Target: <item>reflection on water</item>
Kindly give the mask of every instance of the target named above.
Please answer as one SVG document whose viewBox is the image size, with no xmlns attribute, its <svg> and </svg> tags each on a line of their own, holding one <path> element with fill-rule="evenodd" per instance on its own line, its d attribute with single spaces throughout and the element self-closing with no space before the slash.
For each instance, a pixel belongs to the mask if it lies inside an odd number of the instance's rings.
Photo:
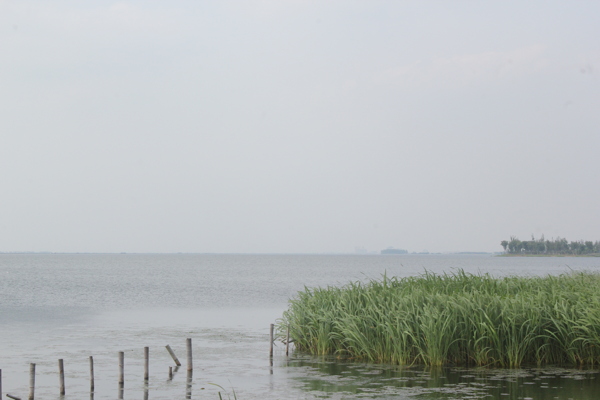
<svg viewBox="0 0 600 400">
<path fill-rule="evenodd" d="M 187 372 L 186 383 L 186 399 L 191 399 L 192 397 L 192 390 L 193 376 L 193 372 L 192 370 L 188 370 Z"/>
<path fill-rule="evenodd" d="M 467 368 L 440 368 L 404 367 L 355 363 L 327 358 L 300 357 L 290 359 L 282 364 L 295 382 L 298 387 L 317 398 L 347 399 L 362 398 L 401 399 L 415 397 L 419 399 L 504 399 L 508 400 L 529 399 L 543 400 L 548 399 L 569 399 L 586 400 L 598 399 L 600 391 L 599 371 L 595 370 L 559 368 L 555 367 L 518 369 L 514 370 L 503 369 Z"/>
<path fill-rule="evenodd" d="M 279 318 L 289 299 L 306 286 L 336 285 L 388 275 L 411 276 L 427 271 L 442 273 L 462 268 L 468 272 L 489 272 L 495 276 L 560 274 L 572 270 L 600 270 L 600 258 L 501 258 L 482 255 L 379 256 L 323 255 L 248 255 L 140 254 L 136 255 L 96 254 L 0 254 L 0 367 L 3 377 L 3 391 L 25 398 L 28 391 L 29 363 L 37 363 L 36 397 L 53 399 L 58 393 L 56 360 L 65 359 L 68 399 L 150 398 L 154 400 L 191 399 L 218 399 L 218 394 L 239 400 L 341 398 L 439 399 L 493 398 L 498 399 L 592 399 L 599 389 L 596 371 L 557 369 L 530 369 L 513 371 L 448 369 L 435 371 L 388 366 L 357 364 L 309 357 L 285 356 L 285 346 L 278 342 L 273 359 L 269 359 L 269 325 Z M 185 340 L 188 336 L 194 339 L 194 374 L 189 376 L 175 367 L 164 345 L 170 344 L 178 355 L 185 355 Z M 118 386 L 118 354 L 125 350 L 126 383 L 123 391 Z M 152 347 L 150 380 L 144 380 L 144 346 Z M 90 356 L 94 356 L 95 387 L 90 395 Z"/>
</svg>

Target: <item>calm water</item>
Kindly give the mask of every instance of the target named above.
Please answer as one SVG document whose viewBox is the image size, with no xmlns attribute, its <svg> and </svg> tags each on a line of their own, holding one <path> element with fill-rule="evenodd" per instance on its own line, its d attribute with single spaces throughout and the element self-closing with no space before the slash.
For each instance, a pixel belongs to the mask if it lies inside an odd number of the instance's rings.
<svg viewBox="0 0 600 400">
<path fill-rule="evenodd" d="M 125 351 L 125 398 L 142 398 L 157 399 L 199 398 L 217 399 L 218 384 L 233 398 L 233 389 L 239 399 L 312 399 L 316 398 L 455 399 L 480 398 L 507 399 L 596 399 L 600 390 L 598 371 L 555 368 L 512 370 L 447 369 L 438 371 L 380 365 L 359 364 L 295 354 L 287 358 L 279 345 L 271 368 L 268 355 L 268 326 L 280 316 L 290 298 L 306 286 L 340 285 L 352 280 L 377 278 L 384 274 L 402 276 L 415 275 L 427 270 L 442 274 L 461 268 L 468 272 L 488 272 L 496 276 L 560 274 L 574 270 L 600 271 L 600 258 L 506 258 L 483 255 L 332 256 L 324 255 L 230 255 L 28 254 L 0 254 L 0 366 L 3 378 L 3 392 L 27 398 L 29 362 L 37 365 L 36 398 L 58 398 L 57 359 L 65 361 L 67 399 L 89 398 L 88 357 L 94 355 L 96 382 L 95 400 L 118 398 L 118 351 Z M 194 340 L 194 374 L 189 380 L 185 370 L 176 371 L 173 380 L 168 380 L 168 367 L 174 365 L 163 346 L 170 344 L 181 360 L 185 360 L 185 340 L 188 336 Z M 150 382 L 146 388 L 143 382 L 143 346 L 150 346 Z"/>
</svg>

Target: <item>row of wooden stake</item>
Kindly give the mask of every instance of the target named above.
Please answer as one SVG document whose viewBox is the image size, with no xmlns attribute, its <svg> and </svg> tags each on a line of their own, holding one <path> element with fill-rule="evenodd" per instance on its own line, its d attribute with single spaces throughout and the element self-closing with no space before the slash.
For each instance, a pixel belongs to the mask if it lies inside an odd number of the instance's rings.
<svg viewBox="0 0 600 400">
<path fill-rule="evenodd" d="M 35 392 L 35 375 L 36 363 L 30 363 L 29 395 L 28 400 L 34 400 Z M 65 383 L 64 364 L 63 359 L 58 359 L 59 377 L 59 388 L 61 397 L 65 395 Z M 119 370 L 118 382 L 121 389 L 124 385 L 124 352 L 118 352 Z M 187 355 L 187 371 L 190 372 L 193 370 L 192 354 L 192 338 L 186 339 Z M 149 381 L 149 347 L 144 347 L 144 381 Z M 89 356 L 90 374 L 90 391 L 94 393 L 94 368 L 93 357 Z M 176 365 L 176 369 L 182 365 L 169 345 L 167 345 L 166 349 L 173 359 Z M 2 396 L 2 371 L 0 368 L 0 400 Z M 14 400 L 21 400 L 20 397 L 7 393 L 6 396 Z M 169 379 L 173 379 L 173 369 L 169 366 Z"/>
<path fill-rule="evenodd" d="M 59 377 L 60 395 L 64 397 L 65 393 L 64 364 L 63 359 L 58 359 L 59 373 Z M 28 400 L 34 400 L 35 384 L 35 363 L 30 363 L 30 376 L 29 395 Z M 192 350 L 192 338 L 186 338 L 187 356 L 187 371 L 193 371 Z M 119 373 L 118 382 L 120 387 L 124 387 L 124 352 L 119 352 Z M 144 380 L 149 381 L 149 347 L 144 347 Z M 94 368 L 93 357 L 89 356 L 90 374 L 90 391 L 94 393 Z M 270 324 L 270 358 L 272 359 L 274 351 L 274 324 Z M 176 365 L 176 369 L 182 365 L 169 345 L 165 345 L 166 349 L 172 358 Z M 290 333 L 288 325 L 286 339 L 286 356 L 289 356 Z M 0 400 L 2 396 L 2 371 L 0 368 Z M 7 393 L 6 396 L 14 400 L 22 400 L 18 397 Z M 173 379 L 173 369 L 169 366 L 169 379 Z"/>
</svg>

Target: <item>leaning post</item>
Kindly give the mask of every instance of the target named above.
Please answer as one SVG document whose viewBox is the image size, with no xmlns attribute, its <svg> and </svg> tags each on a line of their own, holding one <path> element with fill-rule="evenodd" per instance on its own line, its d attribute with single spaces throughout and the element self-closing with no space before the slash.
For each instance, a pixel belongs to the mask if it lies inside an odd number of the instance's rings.
<svg viewBox="0 0 600 400">
<path fill-rule="evenodd" d="M 170 345 L 167 345 L 165 346 L 167 350 L 171 356 L 176 365 L 177 366 L 181 366 L 181 364 L 177 357 L 176 356 L 174 352 L 171 348 Z"/>
</svg>

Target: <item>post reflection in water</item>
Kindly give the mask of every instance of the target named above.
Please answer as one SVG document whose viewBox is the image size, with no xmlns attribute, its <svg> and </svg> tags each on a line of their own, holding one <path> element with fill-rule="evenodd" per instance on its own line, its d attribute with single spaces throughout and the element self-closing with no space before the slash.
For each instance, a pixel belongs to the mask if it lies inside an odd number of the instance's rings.
<svg viewBox="0 0 600 400">
<path fill-rule="evenodd" d="M 124 385 L 123 383 L 119 383 L 118 390 L 118 399 L 120 399 L 120 400 L 124 398 Z"/>
<path fill-rule="evenodd" d="M 191 399 L 192 393 L 192 380 L 193 372 L 192 370 L 188 370 L 187 372 L 186 387 L 186 399 Z"/>
<path fill-rule="evenodd" d="M 144 400 L 148 400 L 149 398 L 149 388 L 147 383 L 145 383 L 144 388 Z"/>
</svg>

